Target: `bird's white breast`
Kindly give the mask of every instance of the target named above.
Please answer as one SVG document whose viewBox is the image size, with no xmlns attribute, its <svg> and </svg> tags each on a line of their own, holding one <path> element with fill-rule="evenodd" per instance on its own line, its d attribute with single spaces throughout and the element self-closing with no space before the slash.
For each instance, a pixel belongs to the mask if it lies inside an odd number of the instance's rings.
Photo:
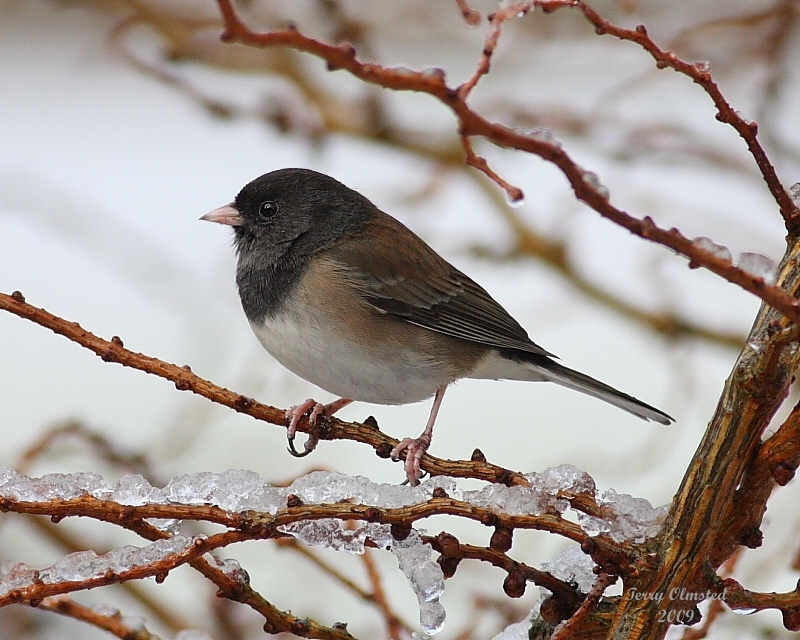
<svg viewBox="0 0 800 640">
<path fill-rule="evenodd" d="M 406 324 L 374 313 L 370 321 L 368 312 L 350 299 L 344 309 L 341 300 L 311 300 L 302 287 L 277 312 L 259 323 L 251 322 L 251 327 L 262 346 L 285 367 L 306 380 L 340 397 L 379 404 L 400 404 L 421 401 L 434 395 L 437 388 L 453 382 L 457 376 L 429 356 L 407 346 L 401 333 L 406 330 Z M 369 328 L 359 327 L 354 318 L 369 322 Z M 409 325 L 408 329 L 420 330 Z"/>
</svg>

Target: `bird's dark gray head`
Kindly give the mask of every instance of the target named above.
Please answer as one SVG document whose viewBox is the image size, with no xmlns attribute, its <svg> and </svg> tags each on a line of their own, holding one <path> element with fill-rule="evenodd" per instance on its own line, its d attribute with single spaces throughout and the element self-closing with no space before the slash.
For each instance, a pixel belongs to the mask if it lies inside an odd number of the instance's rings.
<svg viewBox="0 0 800 640">
<path fill-rule="evenodd" d="M 237 279 L 241 300 L 248 318 L 256 320 L 277 309 L 284 297 L 299 280 L 312 256 L 361 228 L 378 211 L 368 199 L 327 175 L 305 169 L 287 168 L 265 174 L 244 186 L 232 203 L 205 215 L 203 219 L 230 225 L 234 228 L 234 243 L 238 256 Z"/>
<path fill-rule="evenodd" d="M 288 258 L 294 262 L 324 249 L 343 237 L 359 229 L 373 214 L 375 207 L 368 199 L 329 176 L 305 169 L 282 169 L 265 174 L 246 185 L 237 195 L 233 204 L 241 217 L 241 224 L 234 227 L 236 248 L 241 262 L 267 262 Z"/>
</svg>

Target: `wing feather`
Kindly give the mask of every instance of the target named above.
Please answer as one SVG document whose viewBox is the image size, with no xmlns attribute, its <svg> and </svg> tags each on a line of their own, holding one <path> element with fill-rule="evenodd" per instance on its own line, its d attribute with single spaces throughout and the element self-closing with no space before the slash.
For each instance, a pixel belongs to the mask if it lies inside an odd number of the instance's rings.
<svg viewBox="0 0 800 640">
<path fill-rule="evenodd" d="M 325 251 L 327 256 L 340 263 L 363 299 L 378 311 L 396 316 L 410 323 L 450 336 L 494 347 L 516 349 L 543 356 L 555 357 L 531 341 L 523 327 L 482 287 L 446 261 L 399 222 L 380 211 L 371 223 L 369 236 L 362 232 L 350 236 Z"/>
</svg>

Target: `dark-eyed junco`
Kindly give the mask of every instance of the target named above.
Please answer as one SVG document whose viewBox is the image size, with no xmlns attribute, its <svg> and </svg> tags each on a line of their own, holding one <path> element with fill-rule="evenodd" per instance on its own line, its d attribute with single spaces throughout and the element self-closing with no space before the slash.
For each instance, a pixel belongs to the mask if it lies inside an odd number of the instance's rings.
<svg viewBox="0 0 800 640">
<path fill-rule="evenodd" d="M 419 439 L 404 438 L 391 453 L 394 459 L 406 450 L 405 473 L 413 484 L 421 477 L 420 462 L 431 441 L 434 422 L 448 384 L 462 378 L 550 381 L 606 401 L 643 419 L 670 425 L 673 419 L 665 413 L 588 376 L 556 363 L 553 355 L 533 342 L 519 323 L 478 284 L 446 261 L 408 228 L 376 207 L 369 199 L 328 176 L 307 169 L 283 169 L 268 173 L 247 184 L 231 203 L 207 214 L 200 219 L 233 226 L 238 263 L 236 279 L 243 308 L 256 336 L 266 350 L 291 372 L 342 398 L 325 406 L 310 399 L 287 412 L 289 445 L 292 451 L 297 422 L 305 414 L 313 423 L 320 414 L 329 416 L 354 400 L 380 404 L 405 404 L 435 397 L 428 422 Z M 316 442 L 308 440 L 304 453 L 311 451 Z"/>
</svg>

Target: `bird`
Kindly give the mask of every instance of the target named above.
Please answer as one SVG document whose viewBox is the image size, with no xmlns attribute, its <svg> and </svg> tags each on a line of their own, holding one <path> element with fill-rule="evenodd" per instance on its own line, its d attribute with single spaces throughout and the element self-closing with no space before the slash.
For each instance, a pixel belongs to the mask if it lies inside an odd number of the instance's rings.
<svg viewBox="0 0 800 640">
<path fill-rule="evenodd" d="M 434 398 L 426 428 L 418 438 L 404 438 L 390 452 L 396 462 L 405 451 L 404 472 L 412 485 L 422 477 L 421 460 L 430 445 L 437 415 L 447 387 L 461 378 L 548 381 L 593 396 L 647 421 L 668 425 L 675 420 L 662 411 L 589 376 L 558 363 L 555 356 L 531 340 L 524 328 L 482 287 L 442 257 L 422 239 L 359 192 L 322 173 L 302 168 L 283 168 L 266 173 L 245 185 L 231 202 L 204 215 L 200 219 L 233 227 L 233 244 L 237 255 L 236 282 L 243 310 L 258 341 L 279 363 L 300 377 L 340 398 L 324 405 L 310 398 L 286 411 L 289 451 L 298 457 L 312 452 L 317 441 L 310 437 L 300 453 L 293 444 L 299 420 L 306 415 L 312 425 L 322 416 L 328 418 L 354 401 L 386 405 L 400 405 Z"/>
</svg>

